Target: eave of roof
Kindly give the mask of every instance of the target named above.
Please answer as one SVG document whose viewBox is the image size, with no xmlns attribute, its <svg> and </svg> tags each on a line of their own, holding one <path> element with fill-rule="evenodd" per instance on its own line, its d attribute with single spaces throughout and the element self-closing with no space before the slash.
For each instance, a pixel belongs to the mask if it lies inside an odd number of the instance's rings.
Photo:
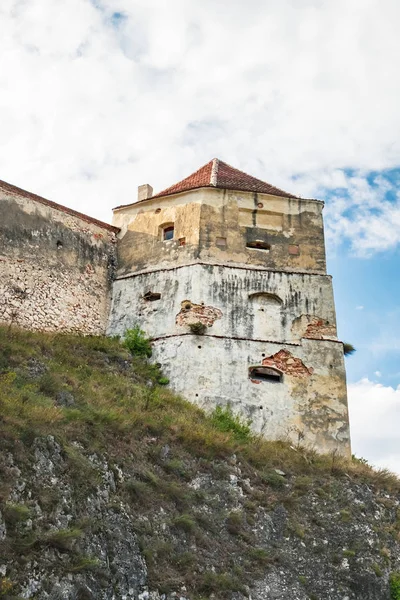
<svg viewBox="0 0 400 600">
<path fill-rule="evenodd" d="M 104 229 L 118 233 L 121 229 L 114 226 L 69 208 L 49 200 L 6 182 L 0 180 L 0 189 L 10 193 L 15 194 L 40 203 L 85 221 L 96 225 Z"/>
</svg>

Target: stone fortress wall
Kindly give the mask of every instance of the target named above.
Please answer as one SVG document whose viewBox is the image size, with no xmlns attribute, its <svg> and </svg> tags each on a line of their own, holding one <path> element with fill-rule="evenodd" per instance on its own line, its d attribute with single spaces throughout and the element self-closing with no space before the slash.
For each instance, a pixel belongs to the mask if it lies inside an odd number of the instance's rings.
<svg viewBox="0 0 400 600">
<path fill-rule="evenodd" d="M 105 332 L 108 317 L 111 295 L 111 286 L 116 266 L 116 237 L 118 229 L 0 181 L 0 321 L 35 330 L 99 334 Z"/>
<path fill-rule="evenodd" d="M 226 405 L 252 422 L 252 429 L 270 439 L 288 439 L 295 443 L 300 441 L 321 451 L 337 451 L 350 455 L 350 442 L 343 346 L 337 338 L 335 309 L 331 277 L 326 274 L 322 202 L 297 198 L 245 175 L 265 192 L 227 189 L 223 186 L 242 182 L 244 174 L 215 159 L 196 173 L 211 174 L 211 185 L 206 178 L 194 188 L 182 189 L 181 183 L 153 198 L 150 186 L 139 187 L 140 201 L 114 209 L 113 227 L 0 181 L 0 321 L 38 330 L 119 335 L 137 325 L 152 338 L 154 361 L 160 363 L 174 390 L 207 410 Z M 215 176 L 215 166 L 228 178 L 219 186 Z M 199 335 L 190 326 L 201 323 L 205 330 Z"/>
<path fill-rule="evenodd" d="M 186 398 L 206 409 L 229 405 L 234 411 L 251 420 L 253 430 L 270 439 L 288 439 L 295 443 L 301 441 L 322 451 L 338 450 L 346 454 L 350 453 L 346 382 L 342 343 L 337 339 L 335 310 L 331 277 L 326 274 L 322 202 L 315 200 L 303 200 L 267 194 L 206 187 L 160 197 L 149 197 L 131 205 L 115 209 L 113 222 L 121 228 L 118 246 L 118 270 L 114 286 L 108 333 L 119 334 L 138 324 L 153 340 L 153 356 L 170 380 L 172 387 Z M 189 325 L 200 322 L 206 326 L 204 335 L 194 335 Z M 163 228 L 174 226 L 174 239 L 163 240 Z"/>
</svg>

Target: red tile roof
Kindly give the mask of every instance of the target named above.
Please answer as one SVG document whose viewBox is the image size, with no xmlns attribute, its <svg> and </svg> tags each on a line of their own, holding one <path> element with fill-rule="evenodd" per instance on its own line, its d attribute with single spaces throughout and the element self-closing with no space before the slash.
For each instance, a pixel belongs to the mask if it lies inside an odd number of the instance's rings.
<svg viewBox="0 0 400 600">
<path fill-rule="evenodd" d="M 0 192 L 3 191 L 7 193 L 15 194 L 24 197 L 55 209 L 80 219 L 89 223 L 92 223 L 102 228 L 112 231 L 116 233 L 120 231 L 119 228 L 111 225 L 74 210 L 46 199 L 37 195 L 0 180 Z"/>
<path fill-rule="evenodd" d="M 215 158 L 188 177 L 157 194 L 153 198 L 166 196 L 194 189 L 205 187 L 213 187 L 217 188 L 261 193 L 290 198 L 297 198 L 297 196 L 286 192 L 278 188 L 249 175 L 235 168 L 220 160 Z"/>
</svg>

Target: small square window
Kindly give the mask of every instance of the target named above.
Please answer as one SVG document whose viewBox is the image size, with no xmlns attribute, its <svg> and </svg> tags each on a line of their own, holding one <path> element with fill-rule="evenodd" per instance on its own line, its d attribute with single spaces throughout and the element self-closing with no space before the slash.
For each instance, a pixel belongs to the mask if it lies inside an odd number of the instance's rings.
<svg viewBox="0 0 400 600">
<path fill-rule="evenodd" d="M 168 226 L 163 229 L 163 240 L 165 241 L 172 240 L 174 237 L 174 227 L 172 226 Z"/>
<path fill-rule="evenodd" d="M 217 237 L 216 240 L 216 246 L 222 248 L 226 248 L 227 244 L 227 241 L 225 237 Z"/>
</svg>

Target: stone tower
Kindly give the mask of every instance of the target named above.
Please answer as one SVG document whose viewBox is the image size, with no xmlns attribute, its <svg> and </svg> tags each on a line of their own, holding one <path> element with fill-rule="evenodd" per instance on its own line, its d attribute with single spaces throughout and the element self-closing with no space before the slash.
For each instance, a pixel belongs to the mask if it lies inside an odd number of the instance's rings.
<svg viewBox="0 0 400 600">
<path fill-rule="evenodd" d="M 312 199 L 301 199 L 244 173 L 217 159 L 214 159 L 187 178 L 154 196 L 150 185 L 140 186 L 138 202 L 115 208 L 113 224 L 121 229 L 118 245 L 119 270 L 114 284 L 109 333 L 122 335 L 126 329 L 138 324 L 153 340 L 154 360 L 159 363 L 175 390 L 194 403 L 207 409 L 223 404 L 251 420 L 253 429 L 268 438 L 300 441 L 321 451 L 336 450 L 348 455 L 350 447 L 343 346 L 337 339 L 335 310 L 331 278 L 326 272 L 322 211 L 324 202 Z"/>
</svg>

